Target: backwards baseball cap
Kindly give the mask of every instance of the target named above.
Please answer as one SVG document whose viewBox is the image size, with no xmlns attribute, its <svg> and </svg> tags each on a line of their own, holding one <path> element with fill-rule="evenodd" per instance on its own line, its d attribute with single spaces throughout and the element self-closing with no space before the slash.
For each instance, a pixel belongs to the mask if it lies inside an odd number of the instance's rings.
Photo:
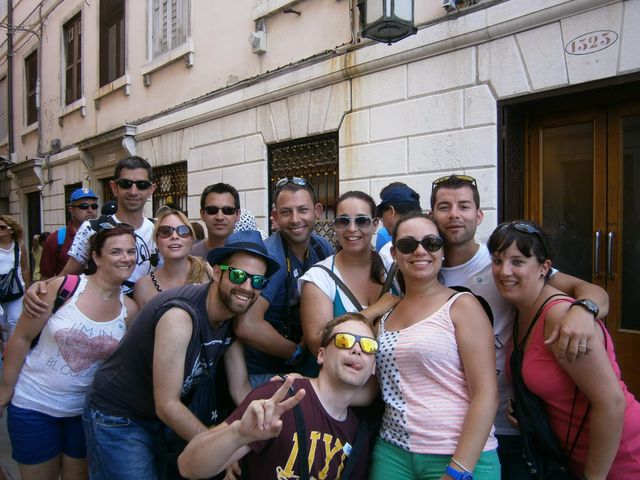
<svg viewBox="0 0 640 480">
<path fill-rule="evenodd" d="M 405 185 L 400 185 L 386 189 L 381 196 L 381 202 L 377 207 L 378 216 L 380 216 L 387 206 L 404 206 L 420 210 L 420 198 L 419 194 L 409 187 Z"/>
<path fill-rule="evenodd" d="M 226 239 L 223 247 L 215 248 L 208 253 L 207 258 L 210 265 L 218 265 L 222 259 L 234 253 L 244 252 L 259 256 L 265 260 L 267 264 L 267 269 L 266 276 L 270 277 L 274 273 L 281 267 L 277 260 L 270 256 L 259 232 L 255 230 L 243 230 L 245 231 L 234 232 Z"/>
<path fill-rule="evenodd" d="M 91 188 L 79 188 L 75 190 L 71 193 L 70 200 L 72 202 L 85 198 L 91 198 L 98 199 L 98 197 Z"/>
</svg>

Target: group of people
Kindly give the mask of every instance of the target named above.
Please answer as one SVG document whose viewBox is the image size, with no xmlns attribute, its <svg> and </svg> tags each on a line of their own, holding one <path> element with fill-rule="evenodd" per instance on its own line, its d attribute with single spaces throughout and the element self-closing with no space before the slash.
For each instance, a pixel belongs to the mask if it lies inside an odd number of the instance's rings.
<svg viewBox="0 0 640 480">
<path fill-rule="evenodd" d="M 448 175 L 432 182 L 430 215 L 423 215 L 418 193 L 398 181 L 382 189 L 379 205 L 366 193 L 352 190 L 339 196 L 333 221 L 336 247 L 313 231 L 322 208 L 310 183 L 299 177 L 286 177 L 275 182 L 272 219 L 279 230 L 264 241 L 253 220 L 241 227 L 240 195 L 233 186 L 219 182 L 203 190 L 199 210 L 208 236 L 196 244 L 193 226 L 182 212 L 167 208 L 152 223 L 141 212 L 154 187 L 150 164 L 137 156 L 119 161 L 111 187 L 118 204 L 117 214 L 76 224 L 66 264 L 46 282 L 36 282 L 25 293 L 24 310 L 7 345 L 0 389 L 0 409 L 6 407 L 14 457 L 24 478 L 168 478 L 172 476 L 244 478 L 533 479 L 523 456 L 523 442 L 518 429 L 519 407 L 513 403 L 508 358 L 515 345 L 524 351 L 522 375 L 528 388 L 540 398 L 554 433 L 562 441 L 572 474 L 591 480 L 640 475 L 640 406 L 622 383 L 610 338 L 598 319 L 607 315 L 608 297 L 603 289 L 555 270 L 543 231 L 533 222 L 517 221 L 499 224 L 485 246 L 476 241 L 476 231 L 483 219 L 476 179 L 463 175 Z M 0 254 L 13 257 L 11 217 L 0 217 Z M 372 249 L 380 221 L 390 236 L 390 242 Z M 235 405 L 225 406 L 225 394 Z"/>
</svg>

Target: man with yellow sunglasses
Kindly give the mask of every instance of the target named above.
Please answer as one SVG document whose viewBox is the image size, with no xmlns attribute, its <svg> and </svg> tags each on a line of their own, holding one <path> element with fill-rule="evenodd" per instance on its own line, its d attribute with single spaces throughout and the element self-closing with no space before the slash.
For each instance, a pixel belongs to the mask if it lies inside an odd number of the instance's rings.
<svg viewBox="0 0 640 480">
<path fill-rule="evenodd" d="M 273 381 L 259 387 L 249 394 L 240 405 L 224 423 L 193 438 L 178 460 L 181 474 L 189 478 L 207 478 L 223 470 L 228 466 L 246 457 L 243 467 L 249 479 L 304 478 L 325 478 L 329 480 L 347 477 L 351 480 L 368 478 L 369 447 L 366 435 L 356 438 L 360 422 L 349 406 L 356 395 L 375 372 L 375 356 L 378 346 L 368 321 L 360 313 L 347 313 L 328 322 L 324 328 L 317 360 L 321 368 L 318 378 L 286 378 L 284 383 Z M 301 471 L 307 467 L 306 477 Z"/>
</svg>

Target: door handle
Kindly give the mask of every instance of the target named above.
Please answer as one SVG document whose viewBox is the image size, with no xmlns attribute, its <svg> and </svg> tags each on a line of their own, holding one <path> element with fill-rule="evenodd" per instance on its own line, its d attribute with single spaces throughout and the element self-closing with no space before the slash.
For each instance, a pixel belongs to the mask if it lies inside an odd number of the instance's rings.
<svg viewBox="0 0 640 480">
<path fill-rule="evenodd" d="M 594 235 L 594 275 L 598 278 L 600 275 L 600 253 L 601 231 L 597 230 Z"/>
<path fill-rule="evenodd" d="M 606 274 L 609 279 L 613 279 L 613 244 L 614 234 L 612 230 L 607 233 L 607 245 L 606 268 Z"/>
</svg>

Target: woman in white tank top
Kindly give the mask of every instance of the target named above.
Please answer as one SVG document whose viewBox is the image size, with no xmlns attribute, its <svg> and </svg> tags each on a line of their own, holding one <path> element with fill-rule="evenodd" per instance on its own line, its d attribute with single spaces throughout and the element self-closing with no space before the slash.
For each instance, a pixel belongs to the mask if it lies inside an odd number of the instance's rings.
<svg viewBox="0 0 640 480">
<path fill-rule="evenodd" d="M 92 274 L 79 276 L 76 289 L 56 311 L 52 313 L 62 286 L 68 288 L 72 283 L 64 277 L 59 277 L 48 283 L 44 299 L 49 305 L 48 313 L 38 318 L 31 318 L 22 313 L 14 334 L 8 343 L 0 387 L 0 413 L 8 405 L 8 427 L 12 445 L 13 458 L 18 462 L 22 478 L 87 478 L 86 451 L 81 415 L 84 398 L 99 365 L 113 351 L 124 334 L 126 323 L 137 313 L 137 306 L 131 299 L 123 295 L 121 285 L 131 275 L 136 263 L 136 247 L 133 227 L 125 224 L 107 225 L 111 227 L 100 230 L 92 239 Z M 32 341 L 39 335 L 38 343 L 32 349 Z"/>
</svg>

